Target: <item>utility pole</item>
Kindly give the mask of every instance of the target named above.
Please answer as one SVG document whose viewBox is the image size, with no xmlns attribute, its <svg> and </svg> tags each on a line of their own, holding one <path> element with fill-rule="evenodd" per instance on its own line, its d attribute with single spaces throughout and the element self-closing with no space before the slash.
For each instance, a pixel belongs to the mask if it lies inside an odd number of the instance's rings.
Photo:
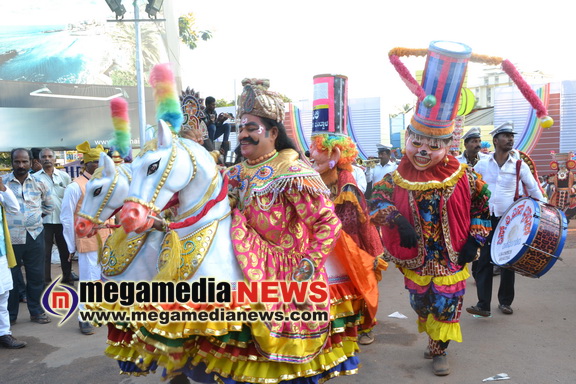
<svg viewBox="0 0 576 384">
<path fill-rule="evenodd" d="M 139 134 L 140 148 L 142 148 L 145 143 L 146 133 L 146 120 L 145 97 L 145 93 L 143 64 L 142 55 L 140 22 L 163 22 L 167 19 L 140 19 L 138 4 L 138 0 L 133 0 L 134 14 L 134 19 L 123 19 L 123 16 L 126 10 L 124 8 L 121 4 L 121 0 L 107 0 L 107 2 L 113 12 L 116 12 L 116 20 L 106 20 L 109 22 L 134 22 L 135 28 L 135 38 L 136 60 L 135 66 L 137 81 L 138 103 L 139 129 Z M 149 11 L 147 7 L 146 11 Z M 156 12 L 154 12 L 154 18 Z"/>
<path fill-rule="evenodd" d="M 144 85 L 143 72 L 142 52 L 141 45 L 141 36 L 139 20 L 139 9 L 136 0 L 134 0 L 133 5 L 134 5 L 135 27 L 136 60 L 137 89 L 138 93 L 138 105 L 139 125 L 140 149 L 145 145 L 146 126 L 145 91 Z"/>
</svg>

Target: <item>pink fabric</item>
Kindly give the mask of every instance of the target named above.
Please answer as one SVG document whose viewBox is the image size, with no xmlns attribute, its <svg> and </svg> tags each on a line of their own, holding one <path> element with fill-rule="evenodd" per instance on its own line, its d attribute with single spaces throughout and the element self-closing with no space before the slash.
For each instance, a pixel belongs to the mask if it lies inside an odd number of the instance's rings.
<svg viewBox="0 0 576 384">
<path fill-rule="evenodd" d="M 279 195 L 272 206 L 266 211 L 262 210 L 255 199 L 241 212 L 237 209 L 233 211 L 232 239 L 237 259 L 248 281 L 293 281 L 292 275 L 303 258 L 307 258 L 313 261 L 316 267 L 315 274 L 312 280 L 329 283 L 323 266 L 339 234 L 341 225 L 333 210 L 331 201 L 322 195 L 313 196 L 292 190 Z M 267 311 L 283 310 L 285 313 L 299 310 L 294 303 L 265 303 Z M 300 322 L 296 328 L 314 333 L 328 326 L 328 322 L 319 325 Z M 272 323 L 273 332 L 294 333 L 294 326 L 289 323 Z M 328 310 L 328 301 L 324 304 L 312 304 L 305 310 Z"/>
</svg>

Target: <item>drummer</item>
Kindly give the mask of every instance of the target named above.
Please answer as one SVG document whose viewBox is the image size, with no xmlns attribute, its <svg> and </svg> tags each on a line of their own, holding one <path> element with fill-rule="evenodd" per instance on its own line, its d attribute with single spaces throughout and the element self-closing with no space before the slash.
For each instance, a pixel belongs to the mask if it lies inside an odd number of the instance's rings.
<svg viewBox="0 0 576 384">
<path fill-rule="evenodd" d="M 520 161 L 520 165 L 518 189 L 520 195 L 529 196 L 538 200 L 545 201 L 537 181 L 532 174 L 528 165 L 521 160 L 519 152 L 514 149 L 514 127 L 512 122 L 505 122 L 491 132 L 495 151 L 487 157 L 482 159 L 475 165 L 474 169 L 477 173 L 481 174 L 491 193 L 489 201 L 492 223 L 492 230 L 488 237 L 486 246 L 482 248 L 480 257 L 473 271 L 473 275 L 476 281 L 478 300 L 477 305 L 466 308 L 467 313 L 487 317 L 491 315 L 491 307 L 493 272 L 491 261 L 490 246 L 494 231 L 500 218 L 514 202 L 517 188 L 516 181 L 517 162 Z M 515 273 L 511 270 L 502 268 L 498 293 L 499 308 L 502 313 L 509 315 L 513 314 L 512 304 L 514 296 Z"/>
</svg>

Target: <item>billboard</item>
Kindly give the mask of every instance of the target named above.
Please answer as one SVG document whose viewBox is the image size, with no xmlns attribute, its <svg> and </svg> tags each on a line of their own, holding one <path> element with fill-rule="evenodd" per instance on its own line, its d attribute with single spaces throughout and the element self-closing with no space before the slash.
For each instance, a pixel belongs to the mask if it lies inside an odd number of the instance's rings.
<svg viewBox="0 0 576 384">
<path fill-rule="evenodd" d="M 112 132 L 109 103 L 112 98 L 121 96 L 129 101 L 132 132 L 137 147 L 139 135 L 138 96 L 136 77 L 136 50 L 134 22 L 109 22 L 115 18 L 104 0 L 92 0 L 77 2 L 58 0 L 44 2 L 22 0 L 5 4 L 0 19 L 0 132 L 4 138 L 0 144 L 0 152 L 16 147 L 50 147 L 69 149 L 86 140 L 94 145 L 110 139 Z M 140 23 L 141 33 L 142 58 L 145 80 L 154 64 L 168 61 L 163 22 Z M 155 109 L 151 90 L 147 87 L 145 93 L 146 121 L 155 125 Z M 126 19 L 134 18 L 127 4 Z"/>
</svg>

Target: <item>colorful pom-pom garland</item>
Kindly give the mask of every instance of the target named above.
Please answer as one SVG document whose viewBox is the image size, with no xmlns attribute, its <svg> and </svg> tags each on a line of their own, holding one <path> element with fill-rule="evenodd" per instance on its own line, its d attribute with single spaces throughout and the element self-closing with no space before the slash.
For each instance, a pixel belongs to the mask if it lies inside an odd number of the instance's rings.
<svg viewBox="0 0 576 384">
<path fill-rule="evenodd" d="M 504 71 L 513 81 L 526 99 L 536 111 L 537 116 L 540 120 L 540 123 L 543 128 L 550 128 L 554 122 L 550 116 L 547 116 L 547 110 L 538 96 L 526 81 L 522 77 L 513 64 L 509 61 L 496 56 L 481 55 L 473 53 L 469 59 L 471 62 L 480 63 L 491 65 L 500 65 Z M 398 47 L 389 51 L 389 57 L 390 61 L 411 92 L 417 97 L 419 102 L 424 102 L 427 96 L 422 88 L 414 78 L 404 64 L 400 61 L 399 57 L 412 56 L 427 56 L 428 49 L 414 49 Z M 433 107 L 436 103 L 432 103 L 431 99 L 427 99 L 424 105 L 429 108 Z"/>
</svg>

